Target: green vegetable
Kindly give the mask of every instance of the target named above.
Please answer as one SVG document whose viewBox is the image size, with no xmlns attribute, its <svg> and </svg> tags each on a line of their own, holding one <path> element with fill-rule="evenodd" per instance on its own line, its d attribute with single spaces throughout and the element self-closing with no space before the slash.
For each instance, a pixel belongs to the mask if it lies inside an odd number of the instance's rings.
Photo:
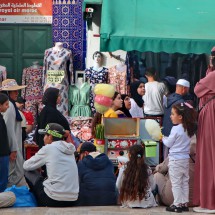
<svg viewBox="0 0 215 215">
<path fill-rule="evenodd" d="M 100 124 L 96 125 L 96 130 L 95 135 L 96 139 L 104 139 L 104 125 Z"/>
</svg>

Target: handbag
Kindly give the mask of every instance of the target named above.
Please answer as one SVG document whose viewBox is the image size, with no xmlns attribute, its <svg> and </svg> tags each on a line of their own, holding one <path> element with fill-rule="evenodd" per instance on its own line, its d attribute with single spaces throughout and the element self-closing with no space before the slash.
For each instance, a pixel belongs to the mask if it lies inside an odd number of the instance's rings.
<svg viewBox="0 0 215 215">
<path fill-rule="evenodd" d="M 198 108 L 198 115 L 204 107 L 212 100 L 215 98 L 215 96 L 212 97 L 205 102 L 199 110 Z"/>
<path fill-rule="evenodd" d="M 37 202 L 35 196 L 29 190 L 26 186 L 16 187 L 18 186 L 13 185 L 13 186 L 6 189 L 5 192 L 10 191 L 14 193 L 16 197 L 16 201 L 13 206 L 14 207 L 37 207 Z"/>
</svg>

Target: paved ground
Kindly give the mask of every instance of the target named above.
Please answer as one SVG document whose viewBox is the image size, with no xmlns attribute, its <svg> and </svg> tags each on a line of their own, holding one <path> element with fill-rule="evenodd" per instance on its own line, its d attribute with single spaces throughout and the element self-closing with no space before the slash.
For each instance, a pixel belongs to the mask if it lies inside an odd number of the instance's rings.
<svg viewBox="0 0 215 215">
<path fill-rule="evenodd" d="M 0 209 L 0 215 L 53 215 L 70 215 L 68 214 L 77 215 L 175 215 L 179 213 L 173 213 L 167 212 L 165 211 L 165 207 L 157 207 L 149 209 L 130 209 L 120 208 L 120 206 L 104 206 L 102 207 L 84 207 L 62 208 L 45 208 L 47 207 L 39 208 L 14 208 Z M 203 213 L 193 213 L 191 208 L 189 212 L 184 212 L 181 214 L 186 215 L 195 215 L 193 214 L 199 215 L 203 215 Z"/>
</svg>

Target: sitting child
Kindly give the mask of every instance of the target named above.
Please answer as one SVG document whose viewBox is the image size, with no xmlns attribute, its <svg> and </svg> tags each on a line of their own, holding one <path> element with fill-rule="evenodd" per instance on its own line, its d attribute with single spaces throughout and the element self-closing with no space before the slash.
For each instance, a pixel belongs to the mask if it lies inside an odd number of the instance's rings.
<svg viewBox="0 0 215 215">
<path fill-rule="evenodd" d="M 122 207 L 137 208 L 146 208 L 150 207 L 157 206 L 156 202 L 152 193 L 152 191 L 155 187 L 155 185 L 151 169 L 145 164 L 144 157 L 144 148 L 140 145 L 134 145 L 129 148 L 128 157 L 129 155 L 129 161 L 124 165 L 119 165 L 119 173 L 116 184 L 120 194 L 120 200 L 122 204 Z"/>
</svg>

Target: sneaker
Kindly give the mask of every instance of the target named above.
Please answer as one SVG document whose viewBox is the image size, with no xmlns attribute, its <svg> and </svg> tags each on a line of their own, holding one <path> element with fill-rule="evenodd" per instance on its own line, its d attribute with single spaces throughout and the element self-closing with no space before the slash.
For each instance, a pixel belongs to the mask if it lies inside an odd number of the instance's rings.
<svg viewBox="0 0 215 215">
<path fill-rule="evenodd" d="M 181 213 L 182 213 L 182 208 L 180 207 L 174 206 L 176 205 L 172 205 L 168 207 L 166 207 L 166 211 L 174 212 Z"/>
<path fill-rule="evenodd" d="M 194 207 L 193 210 L 194 212 L 203 213 L 211 214 L 215 214 L 215 210 L 211 210 L 206 208 L 196 207 Z"/>
</svg>

